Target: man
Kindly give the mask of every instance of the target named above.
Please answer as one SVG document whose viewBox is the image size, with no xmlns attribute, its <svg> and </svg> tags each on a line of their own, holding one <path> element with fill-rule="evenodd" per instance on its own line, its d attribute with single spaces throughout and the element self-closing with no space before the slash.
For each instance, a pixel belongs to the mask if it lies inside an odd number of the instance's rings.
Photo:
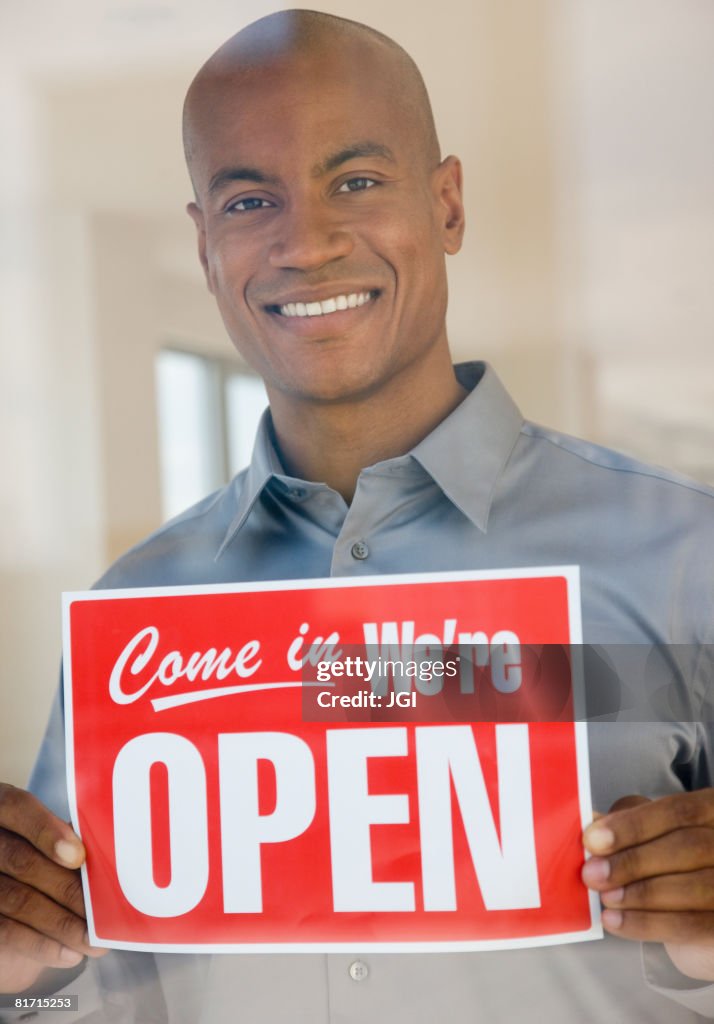
<svg viewBox="0 0 714 1024">
<path fill-rule="evenodd" d="M 683 670 L 687 694 L 696 704 L 712 677 L 706 647 L 713 621 L 711 491 L 524 422 L 491 371 L 476 363 L 452 369 L 445 328 L 447 294 L 444 255 L 459 251 L 464 225 L 459 161 L 440 157 L 425 87 L 412 61 L 396 44 L 362 25 L 310 12 L 283 12 L 258 21 L 225 44 L 200 71 L 186 97 L 184 133 L 196 201 L 189 204 L 206 278 L 235 346 L 265 380 L 272 414 L 262 423 L 251 467 L 235 482 L 182 515 L 125 556 L 100 582 L 102 588 L 577 563 L 582 567 L 584 640 L 590 643 L 699 645 Z M 103 953 L 88 948 L 76 870 L 85 853 L 68 825 L 64 792 L 61 706 L 57 701 L 32 785 L 36 796 L 5 788 L 0 799 L 0 989 L 79 992 L 79 1020 L 319 1022 L 515 1020 L 535 1011 L 551 1020 L 693 1020 L 695 1012 L 714 1015 L 714 804 L 708 736 L 697 722 L 594 723 L 589 735 L 596 805 L 604 808 L 629 793 L 646 793 L 588 828 L 584 843 L 593 854 L 583 879 L 603 896 L 605 928 L 618 939 L 497 954 L 221 957 Z M 650 942 L 642 976 L 636 941 Z"/>
</svg>

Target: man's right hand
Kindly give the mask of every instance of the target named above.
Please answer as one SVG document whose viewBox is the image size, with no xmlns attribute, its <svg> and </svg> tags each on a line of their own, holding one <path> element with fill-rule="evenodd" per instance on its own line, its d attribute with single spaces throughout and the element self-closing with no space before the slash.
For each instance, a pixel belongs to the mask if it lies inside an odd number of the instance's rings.
<svg viewBox="0 0 714 1024">
<path fill-rule="evenodd" d="M 102 955 L 105 951 L 92 948 L 88 945 L 84 904 L 79 869 L 85 858 L 84 847 L 69 825 L 58 818 L 30 793 L 0 782 L 0 993 L 19 993 L 34 984 L 46 968 L 70 968 L 79 964 L 83 957 Z"/>
</svg>

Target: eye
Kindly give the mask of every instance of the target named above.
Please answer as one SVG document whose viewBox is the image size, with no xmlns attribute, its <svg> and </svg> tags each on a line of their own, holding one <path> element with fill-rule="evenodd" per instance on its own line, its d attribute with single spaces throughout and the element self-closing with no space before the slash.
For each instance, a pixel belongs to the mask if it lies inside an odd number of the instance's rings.
<svg viewBox="0 0 714 1024">
<path fill-rule="evenodd" d="M 363 191 L 379 184 L 376 180 L 365 177 L 355 177 L 346 181 L 339 187 L 338 192 L 348 192 Z"/>
<path fill-rule="evenodd" d="M 253 196 L 237 200 L 229 204 L 226 208 L 226 213 L 240 212 L 238 213 L 249 212 L 266 207 L 270 207 L 273 205 L 263 198 Z"/>
</svg>

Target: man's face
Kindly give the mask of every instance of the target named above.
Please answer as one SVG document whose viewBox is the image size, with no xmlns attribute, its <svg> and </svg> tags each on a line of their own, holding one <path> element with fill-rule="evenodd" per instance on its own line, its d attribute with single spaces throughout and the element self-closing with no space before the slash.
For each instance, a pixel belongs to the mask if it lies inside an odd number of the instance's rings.
<svg viewBox="0 0 714 1024">
<path fill-rule="evenodd" d="M 412 120 L 400 110 L 397 83 L 342 53 L 336 58 L 294 60 L 218 84 L 202 107 L 192 168 L 199 203 L 188 208 L 199 229 L 199 245 L 207 280 L 233 342 L 244 358 L 265 380 L 273 400 L 283 395 L 310 401 L 345 401 L 373 393 L 405 369 L 416 370 L 435 346 L 445 345 L 446 283 L 444 253 L 458 250 L 462 231 L 459 165 L 452 157 L 438 168 L 429 167 Z"/>
</svg>

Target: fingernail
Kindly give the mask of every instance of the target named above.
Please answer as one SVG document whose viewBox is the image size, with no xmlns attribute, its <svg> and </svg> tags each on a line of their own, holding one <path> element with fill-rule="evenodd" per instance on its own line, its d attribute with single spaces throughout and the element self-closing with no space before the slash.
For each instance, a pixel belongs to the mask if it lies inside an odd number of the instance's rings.
<svg viewBox="0 0 714 1024">
<path fill-rule="evenodd" d="M 71 966 L 79 964 L 83 958 L 81 954 L 73 950 L 66 947 L 62 947 L 59 954 L 59 959 L 66 965 Z"/>
<path fill-rule="evenodd" d="M 597 822 L 588 827 L 584 833 L 583 840 L 588 849 L 593 853 L 605 853 L 613 847 L 615 840 L 615 835 L 610 829 L 602 826 Z"/>
<path fill-rule="evenodd" d="M 619 888 L 601 893 L 601 899 L 610 903 L 620 903 L 624 898 L 624 887 L 619 887 Z"/>
<path fill-rule="evenodd" d="M 592 858 L 585 863 L 582 870 L 581 877 L 586 884 L 593 883 L 600 883 L 606 881 L 610 875 L 611 870 L 610 861 L 600 858 Z"/>
<path fill-rule="evenodd" d="M 602 912 L 602 923 L 609 928 L 617 930 L 622 926 L 623 920 L 623 916 L 622 912 L 618 910 L 607 909 Z"/>
<path fill-rule="evenodd" d="M 77 867 L 81 860 L 81 845 L 62 839 L 56 842 L 54 848 L 55 856 L 66 866 L 72 868 Z"/>
</svg>

